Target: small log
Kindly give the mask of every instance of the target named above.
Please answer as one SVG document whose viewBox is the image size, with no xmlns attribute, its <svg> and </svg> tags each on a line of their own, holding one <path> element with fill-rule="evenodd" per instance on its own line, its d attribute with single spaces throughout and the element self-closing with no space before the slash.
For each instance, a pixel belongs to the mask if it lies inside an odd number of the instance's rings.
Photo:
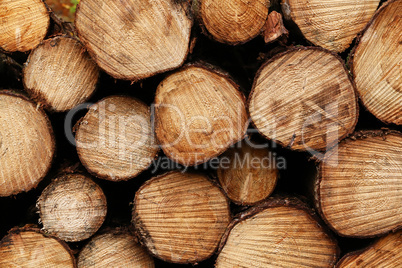
<svg viewBox="0 0 402 268">
<path fill-rule="evenodd" d="M 7 52 L 13 52 L 17 51 L 26 52 L 36 47 L 45 37 L 47 33 L 50 21 L 49 13 L 43 1 L 39 0 L 2 0 L 0 3 L 0 16 L 2 19 L 0 25 L 0 49 L 1 49 Z"/>
<path fill-rule="evenodd" d="M 268 15 L 268 11 L 270 4 L 270 0 L 256 0 L 252 1 L 232 0 L 223 1 L 219 0 L 196 0 L 193 4 L 193 9 L 200 19 L 201 24 L 212 37 L 214 39 L 220 42 L 235 45 L 247 42 L 259 35 L 263 30 Z"/>
<path fill-rule="evenodd" d="M 95 0 L 82 0 L 78 6 L 75 22 L 79 37 L 99 66 L 114 78 L 135 81 L 163 72 L 174 69 L 182 65 L 186 58 L 189 48 L 190 36 L 192 21 L 187 15 L 188 1 L 177 1 L 165 0 L 153 1 L 131 0 L 111 0 L 106 2 Z"/>
<path fill-rule="evenodd" d="M 67 242 L 75 242 L 84 240 L 92 236 L 100 227 L 103 223 L 106 215 L 107 209 L 106 198 L 101 188 L 94 182 L 90 178 L 80 174 L 66 174 L 57 177 L 54 181 L 45 188 L 37 202 L 37 206 L 40 216 L 40 221 L 43 226 L 43 230 Z"/>
<path fill-rule="evenodd" d="M 146 246 L 153 255 L 165 261 L 176 263 L 190 263 L 195 264 L 212 256 L 218 246 L 220 240 L 230 220 L 230 213 L 228 201 L 219 188 L 204 175 L 176 172 L 171 172 L 147 181 L 138 191 L 135 196 L 132 221 L 141 239 L 141 243 Z"/>
<path fill-rule="evenodd" d="M 242 205 L 252 205 L 268 197 L 274 190 L 279 175 L 274 156 L 268 148 L 256 148 L 245 141 L 236 145 L 220 156 L 220 164 L 217 173 L 220 184 L 227 195 L 234 203 Z"/>
<path fill-rule="evenodd" d="M 28 191 L 36 187 L 50 169 L 55 151 L 55 141 L 51 124 L 46 114 L 37 105 L 26 98 L 20 95 L 5 91 L 0 91 L 0 192 L 0 196 L 8 196 L 17 194 L 21 192 Z"/>
<path fill-rule="evenodd" d="M 316 185 L 316 196 L 317 206 L 321 214 L 331 228 L 342 236 L 359 237 L 368 237 L 377 236 L 402 227 L 402 209 L 401 205 L 402 191 L 402 134 L 398 132 L 366 131 L 356 133 L 351 139 L 347 139 L 325 155 L 320 167 L 320 175 Z"/>
<path fill-rule="evenodd" d="M 282 0 L 282 9 L 285 19 L 293 21 L 298 27 L 306 39 L 313 44 L 335 52 L 341 52 L 348 48 L 357 35 L 371 19 L 381 0 L 351 0 L 346 2 L 342 0 L 321 1 L 317 0 Z"/>
<path fill-rule="evenodd" d="M 402 230 L 395 233 L 391 233 L 383 237 L 377 241 L 372 245 L 363 250 L 352 252 L 346 255 L 337 263 L 336 268 L 371 267 L 401 267 L 402 263 Z"/>
<path fill-rule="evenodd" d="M 94 236 L 81 250 L 78 257 L 78 268 L 95 267 L 99 268 L 118 267 L 149 268 L 155 267 L 153 259 L 137 242 L 134 236 L 126 230 L 110 230 L 105 233 Z"/>
<path fill-rule="evenodd" d="M 306 205 L 295 199 L 270 198 L 266 201 L 240 214 L 229 226 L 224 237 L 220 252 L 216 261 L 216 268 L 248 267 L 253 268 L 282 267 L 333 267 L 337 259 L 338 248 L 336 243 L 318 222 L 316 217 Z"/>
<path fill-rule="evenodd" d="M 266 62 L 260 69 L 255 78 L 253 88 L 249 98 L 249 113 L 254 124 L 261 134 L 285 147 L 295 150 L 308 151 L 323 150 L 331 147 L 353 131 L 358 118 L 358 106 L 354 86 L 342 61 L 333 54 L 323 49 L 311 47 L 307 48 L 299 47 L 287 51 L 274 57 Z"/>
<path fill-rule="evenodd" d="M 287 29 L 285 27 L 282 19 L 282 15 L 276 11 L 272 11 L 268 16 L 265 26 L 264 33 L 263 32 L 264 37 L 264 41 L 267 43 L 273 42 L 284 36 L 287 37 L 289 33 Z"/>
<path fill-rule="evenodd" d="M 136 176 L 150 165 L 156 156 L 159 148 L 156 143 L 155 136 L 151 123 L 151 114 L 149 106 L 134 98 L 126 96 L 109 96 L 90 107 L 88 112 L 78 125 L 76 130 L 77 150 L 79 158 L 88 171 L 98 177 L 113 181 L 127 180 Z"/>
<path fill-rule="evenodd" d="M 380 120 L 386 123 L 393 123 L 398 125 L 402 125 L 402 111 L 401 107 L 402 99 L 401 65 L 402 59 L 402 21 L 401 17 L 402 9 L 402 1 L 389 1 L 380 8 L 365 30 L 359 41 L 354 53 L 351 68 L 359 95 L 362 102 L 367 109 Z"/>
<path fill-rule="evenodd" d="M 166 155 L 181 164 L 188 166 L 202 163 L 222 153 L 230 146 L 243 138 L 247 129 L 248 122 L 244 96 L 240 93 L 239 88 L 230 78 L 223 74 L 201 65 L 189 65 L 164 79 L 158 86 L 155 99 L 155 131 L 162 148 Z"/>
<path fill-rule="evenodd" d="M 15 228 L 10 230 L 9 234 L 4 237 L 0 242 L 0 267 L 46 267 L 75 268 L 76 267 L 74 256 L 66 243 L 56 238 L 44 233 L 37 228 L 24 227 L 22 228 Z"/>
</svg>

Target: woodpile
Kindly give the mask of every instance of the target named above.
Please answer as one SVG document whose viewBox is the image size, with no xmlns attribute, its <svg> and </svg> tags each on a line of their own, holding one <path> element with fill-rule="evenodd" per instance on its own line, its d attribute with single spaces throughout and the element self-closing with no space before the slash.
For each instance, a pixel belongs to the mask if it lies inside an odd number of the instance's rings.
<svg viewBox="0 0 402 268">
<path fill-rule="evenodd" d="M 226 0 L 0 0 L 0 267 L 218 267 L 247 267 L 252 268 L 285 267 L 402 267 L 402 73 L 402 0 L 280 0 Z"/>
</svg>

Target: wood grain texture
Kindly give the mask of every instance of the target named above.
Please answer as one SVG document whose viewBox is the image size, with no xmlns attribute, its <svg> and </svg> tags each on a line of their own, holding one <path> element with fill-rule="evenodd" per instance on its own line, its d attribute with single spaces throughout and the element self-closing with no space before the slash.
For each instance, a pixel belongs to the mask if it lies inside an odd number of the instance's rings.
<svg viewBox="0 0 402 268">
<path fill-rule="evenodd" d="M 360 237 L 373 237 L 400 228 L 402 224 L 402 158 L 401 154 L 402 148 L 402 135 L 396 131 L 388 134 L 379 131 L 377 132 L 362 132 L 357 140 L 347 139 L 325 155 L 324 159 L 320 166 L 320 178 L 317 183 L 316 191 L 318 208 L 326 222 L 339 234 L 343 236 Z"/>
<path fill-rule="evenodd" d="M 134 200 L 133 217 L 132 221 L 143 243 L 153 255 L 165 261 L 177 263 L 197 263 L 210 257 L 215 251 L 226 228 L 230 221 L 230 213 L 228 201 L 219 188 L 211 182 L 203 175 L 175 172 L 171 172 L 147 181 L 137 192 Z"/>
<path fill-rule="evenodd" d="M 358 118 L 358 108 L 355 90 L 342 61 L 328 51 L 317 48 L 303 48 L 299 47 L 278 55 L 267 62 L 261 67 L 255 78 L 253 88 L 249 98 L 249 112 L 252 120 L 258 131 L 266 137 L 284 146 L 294 150 L 322 150 L 331 147 L 353 131 Z"/>
<path fill-rule="evenodd" d="M 203 163 L 225 151 L 230 145 L 235 143 L 244 137 L 248 124 L 244 96 L 238 91 L 239 87 L 225 75 L 211 70 L 206 67 L 190 65 L 174 73 L 163 80 L 158 86 L 155 98 L 155 131 L 162 148 L 166 155 L 181 164 L 188 166 Z"/>
<path fill-rule="evenodd" d="M 348 48 L 354 39 L 370 20 L 379 4 L 381 0 L 282 0 L 282 10 L 285 17 L 294 21 L 308 41 L 316 45 L 335 52 L 341 52 Z"/>
<path fill-rule="evenodd" d="M 271 12 L 270 12 L 267 18 L 263 35 L 264 37 L 264 41 L 267 43 L 273 42 L 281 38 L 284 39 L 283 37 L 287 37 L 289 34 L 288 30 L 285 28 L 282 17 L 281 13 L 275 12 L 277 11 L 273 11 Z"/>
<path fill-rule="evenodd" d="M 51 165 L 55 151 L 55 142 L 52 127 L 46 114 L 34 103 L 24 97 L 3 91 L 0 91 L 0 196 L 8 196 L 17 194 L 21 192 L 28 191 L 37 186 L 37 185 L 47 173 Z"/>
<path fill-rule="evenodd" d="M 50 18 L 45 4 L 40 0 L 2 0 L 0 3 L 0 48 L 8 52 L 12 52 L 19 51 L 23 52 L 31 50 L 39 44 L 45 37 L 49 26 Z"/>
<path fill-rule="evenodd" d="M 401 17 L 402 9 L 402 1 L 387 1 L 377 13 L 361 37 L 354 53 L 352 64 L 352 70 L 358 93 L 362 102 L 369 111 L 382 121 L 386 123 L 393 123 L 402 126 L 402 69 L 401 65 L 402 59 L 402 21 Z"/>
<path fill-rule="evenodd" d="M 70 242 L 74 242 L 81 241 L 90 237 L 101 227 L 105 218 L 107 210 L 106 198 L 101 188 L 88 177 L 78 174 L 65 174 L 58 177 L 50 184 L 43 191 L 37 202 L 37 207 L 39 211 L 40 219 L 44 230 L 48 233 L 52 234 L 65 241 Z"/>
<path fill-rule="evenodd" d="M 79 37 L 100 67 L 115 78 L 135 81 L 169 70 L 176 68 L 182 65 L 188 53 L 192 20 L 186 15 L 186 1 L 156 0 L 112 0 L 108 1 L 88 0 L 81 0 L 77 10 L 75 22 Z"/>
</svg>

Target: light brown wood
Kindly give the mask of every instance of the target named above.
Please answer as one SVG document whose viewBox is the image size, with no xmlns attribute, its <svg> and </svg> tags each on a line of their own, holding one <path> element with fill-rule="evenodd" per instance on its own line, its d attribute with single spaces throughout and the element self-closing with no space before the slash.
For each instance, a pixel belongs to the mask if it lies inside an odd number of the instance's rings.
<svg viewBox="0 0 402 268">
<path fill-rule="evenodd" d="M 98 230 L 103 223 L 107 210 L 106 198 L 101 188 L 94 182 L 90 178 L 80 174 L 66 174 L 59 176 L 50 184 L 43 191 L 37 202 L 37 207 L 39 211 L 40 221 L 43 226 L 43 230 L 58 237 L 63 240 L 69 242 L 74 242 L 81 241 L 90 237 Z"/>
<path fill-rule="evenodd" d="M 327 149 L 333 146 L 341 139 L 353 131 L 358 118 L 358 108 L 355 90 L 342 61 L 332 54 L 319 48 L 305 48 L 301 47 L 289 50 L 272 58 L 261 67 L 255 78 L 253 88 L 249 98 L 249 113 L 254 124 L 260 133 L 266 137 L 284 146 L 294 150 L 311 151 Z"/>
<path fill-rule="evenodd" d="M 58 36 L 45 41 L 31 52 L 25 65 L 23 72 L 23 80 L 25 88 L 36 101 L 48 109 L 60 112 L 74 108 L 75 106 L 84 102 L 93 94 L 98 80 L 99 72 L 97 65 L 93 62 L 80 43 L 76 40 L 72 38 Z"/>
<path fill-rule="evenodd" d="M 345 268 L 362 267 L 369 268 L 390 267 L 388 268 L 401 267 L 402 265 L 402 231 L 397 231 L 399 232 L 389 234 L 378 240 L 374 244 L 363 250 L 350 253 L 346 255 L 337 263 L 336 268 Z"/>
<path fill-rule="evenodd" d="M 240 214 L 231 224 L 226 233 L 224 245 L 217 258 L 215 267 L 218 268 L 248 267 L 253 268 L 286 267 L 325 267 L 332 268 L 336 261 L 338 253 L 338 249 L 336 243 L 326 232 L 316 220 L 306 206 L 299 201 L 290 199 L 284 199 L 270 198 L 262 204 Z"/>
<path fill-rule="evenodd" d="M 360 39 L 353 57 L 352 70 L 358 93 L 362 102 L 369 111 L 382 121 L 386 123 L 393 123 L 398 125 L 402 125 L 402 73 L 401 69 L 402 53 L 402 21 L 400 15 L 402 12 L 402 1 L 388 1 L 378 12 Z"/>
<path fill-rule="evenodd" d="M 127 231 L 115 230 L 110 230 L 105 233 L 94 236 L 82 249 L 79 254 L 77 263 L 79 268 L 94 267 L 98 268 L 119 267 L 147 268 L 151 268 L 155 267 L 153 259 L 149 255 L 146 250 L 141 247 L 136 241 L 135 237 Z"/>
<path fill-rule="evenodd" d="M 286 36 L 287 37 L 289 33 L 287 29 L 285 28 L 281 14 L 275 11 L 272 11 L 268 16 L 265 26 L 264 33 L 263 32 L 264 37 L 264 41 L 267 43 L 273 42 L 284 36 Z"/>
<path fill-rule="evenodd" d="M 143 243 L 153 255 L 165 261 L 177 263 L 197 263 L 210 257 L 214 253 L 225 230 L 230 220 L 230 213 L 227 199 L 217 186 L 210 182 L 206 176 L 188 173 L 173 172 L 148 180 L 135 195 L 132 221 Z"/>
<path fill-rule="evenodd" d="M 34 189 L 47 173 L 50 168 L 55 151 L 55 142 L 52 127 L 46 114 L 34 103 L 22 96 L 4 91 L 0 91 L 0 192 L 0 196 L 9 196 Z"/>
<path fill-rule="evenodd" d="M 355 136 L 358 140 L 348 139 L 326 154 L 320 168 L 320 178 L 317 183 L 316 193 L 317 203 L 323 217 L 332 228 L 342 236 L 363 237 L 369 237 L 382 234 L 398 228 L 402 227 L 402 209 L 401 205 L 402 199 L 402 135 L 396 132 L 386 133 L 379 131 L 377 132 L 358 132 Z"/>
<path fill-rule="evenodd" d="M 17 228 L 11 230 L 9 234 L 4 237 L 0 242 L 0 267 L 47 267 L 72 268 L 76 267 L 74 257 L 67 244 L 51 236 L 43 234 L 39 229 L 29 228 Z"/>
<path fill-rule="evenodd" d="M 227 150 L 220 158 L 220 164 L 217 173 L 220 184 L 227 195 L 233 202 L 243 205 L 252 205 L 268 197 L 274 190 L 279 175 L 274 156 L 268 148 L 256 148 L 255 144 L 249 144 L 250 141 L 244 141 Z"/>
<path fill-rule="evenodd" d="M 147 105 L 140 101 L 131 97 L 125 96 L 109 96 L 90 107 L 88 112 L 78 125 L 76 133 L 77 147 L 77 151 L 81 161 L 88 170 L 96 176 L 102 178 L 114 181 L 126 180 L 134 177 L 147 168 L 153 161 L 159 149 L 155 139 L 155 135 L 151 123 L 151 116 L 150 109 Z"/>
<path fill-rule="evenodd" d="M 189 49 L 190 34 L 193 21 L 186 15 L 188 2 L 184 1 L 158 0 L 148 1 L 138 0 L 112 0 L 108 1 L 88 0 L 82 0 L 78 6 L 75 23 L 80 39 L 101 68 L 115 78 L 136 81 L 156 74 L 179 67 L 184 62 Z"/>
<path fill-rule="evenodd" d="M 48 29 L 50 20 L 47 8 L 41 0 L 2 0 L 0 3 L 0 15 L 1 19 L 0 28 L 0 48 L 8 52 L 12 52 L 19 51 L 23 52 L 31 50 L 35 47 L 44 39 Z"/>
<path fill-rule="evenodd" d="M 285 18 L 290 19 L 296 24 L 306 39 L 315 45 L 328 49 L 335 52 L 341 52 L 348 48 L 354 39 L 370 20 L 379 4 L 380 0 L 293 0 L 282 0 L 282 10 Z"/>
<path fill-rule="evenodd" d="M 163 80 L 158 86 L 155 99 L 155 131 L 162 148 L 166 155 L 181 164 L 188 166 L 203 163 L 225 151 L 230 145 L 235 143 L 244 137 L 248 124 L 244 96 L 240 93 L 236 84 L 225 75 L 203 66 L 190 65 L 174 73 Z"/>
<path fill-rule="evenodd" d="M 196 0 L 193 4 L 194 9 L 201 19 L 203 25 L 212 36 L 217 41 L 234 45 L 244 43 L 254 38 L 262 32 L 268 15 L 268 11 L 270 4 L 270 0 L 257 0 L 253 1 L 231 0 L 222 1 L 220 0 Z"/>
</svg>

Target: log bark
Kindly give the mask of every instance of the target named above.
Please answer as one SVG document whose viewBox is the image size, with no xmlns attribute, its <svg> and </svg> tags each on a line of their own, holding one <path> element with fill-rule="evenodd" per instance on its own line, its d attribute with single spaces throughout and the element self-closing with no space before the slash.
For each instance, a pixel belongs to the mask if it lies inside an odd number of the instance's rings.
<svg viewBox="0 0 402 268">
<path fill-rule="evenodd" d="M 40 218 L 40 222 L 43 226 L 43 230 L 67 242 L 75 242 L 84 240 L 96 233 L 103 223 L 106 215 L 107 209 L 106 197 L 100 187 L 88 177 L 80 174 L 65 174 L 59 176 L 50 184 L 43 191 L 37 202 L 37 207 L 39 211 Z"/>
<path fill-rule="evenodd" d="M 27 227 L 21 228 L 13 228 L 0 242 L 0 267 L 46 267 L 75 268 L 76 266 L 74 256 L 66 243 L 56 238 L 44 233 L 37 228 Z"/>
<path fill-rule="evenodd" d="M 109 96 L 90 107 L 89 111 L 79 123 L 76 129 L 77 150 L 79 158 L 88 171 L 100 178 L 115 181 L 127 180 L 136 176 L 145 169 L 147 169 L 157 155 L 159 149 L 151 123 L 151 112 L 149 106 L 134 98 L 126 96 Z"/>
<path fill-rule="evenodd" d="M 163 72 L 174 69 L 182 65 L 186 58 L 188 52 L 192 22 L 187 13 L 189 7 L 187 1 L 178 1 L 164 0 L 152 1 L 130 0 L 114 0 L 103 2 L 96 0 L 82 0 L 78 6 L 75 23 L 79 37 L 99 66 L 114 78 L 135 81 Z"/>
<path fill-rule="evenodd" d="M 97 65 L 92 60 L 78 41 L 72 38 L 58 36 L 45 41 L 32 51 L 25 65 L 23 72 L 23 80 L 25 88 L 36 101 L 48 109 L 59 112 L 68 110 L 74 108 L 75 106 L 84 102 L 93 94 L 98 80 L 99 72 Z"/>
<path fill-rule="evenodd" d="M 238 215 L 228 228 L 224 237 L 220 252 L 216 261 L 215 267 L 219 268 L 230 267 L 248 267 L 252 268 L 283 267 L 333 267 L 336 261 L 338 253 L 337 244 L 321 225 L 317 221 L 316 217 L 306 205 L 298 200 L 293 198 L 269 198 L 268 200 Z"/>
<path fill-rule="evenodd" d="M 239 91 L 239 87 L 227 76 L 203 65 L 189 65 L 164 79 L 158 86 L 155 99 L 155 129 L 157 137 L 165 154 L 182 165 L 189 166 L 200 164 L 224 152 L 231 145 L 244 138 L 248 123 L 244 97 Z"/>
<path fill-rule="evenodd" d="M 338 146 L 326 154 L 320 166 L 320 174 L 316 186 L 316 196 L 317 206 L 321 214 L 331 228 L 341 236 L 358 237 L 368 237 L 377 236 L 402 227 L 402 210 L 401 206 L 402 190 L 402 159 L 401 155 L 402 147 L 402 134 L 394 131 L 365 131 L 356 133 L 351 139 L 347 139 Z"/>
<path fill-rule="evenodd" d="M 55 150 L 55 140 L 53 134 L 53 130 L 47 115 L 37 105 L 21 95 L 5 91 L 0 91 L 0 192 L 0 196 L 8 196 L 31 190 L 37 186 L 47 173 L 51 166 Z"/>
<path fill-rule="evenodd" d="M 398 125 L 402 125 L 402 111 L 401 107 L 402 99 L 401 67 L 402 55 L 402 20 L 400 16 L 402 12 L 402 1 L 389 1 L 381 7 L 366 28 L 355 49 L 351 68 L 359 95 L 362 102 L 367 109 L 380 120 L 386 123 L 393 123 Z"/>
<path fill-rule="evenodd" d="M 310 47 L 306 48 L 298 47 L 278 55 L 267 61 L 260 69 L 255 77 L 252 91 L 249 98 L 249 113 L 255 126 L 262 135 L 290 149 L 304 151 L 324 150 L 333 146 L 353 131 L 358 118 L 358 106 L 354 86 L 342 61 L 333 54 L 323 49 Z"/>
<path fill-rule="evenodd" d="M 346 2 L 342 0 L 321 1 L 319 0 L 281 0 L 282 11 L 286 19 L 291 20 L 296 24 L 306 39 L 313 44 L 335 52 L 341 52 L 348 48 L 354 39 L 370 20 L 379 4 L 380 0 L 354 0 Z"/>
<path fill-rule="evenodd" d="M 212 256 L 218 246 L 220 240 L 230 220 L 230 213 L 228 201 L 219 188 L 204 175 L 193 174 L 189 173 L 171 172 L 147 181 L 138 191 L 135 196 L 132 221 L 141 239 L 142 244 L 146 246 L 151 253 L 162 260 L 175 263 L 190 263 L 195 264 Z"/>
</svg>

